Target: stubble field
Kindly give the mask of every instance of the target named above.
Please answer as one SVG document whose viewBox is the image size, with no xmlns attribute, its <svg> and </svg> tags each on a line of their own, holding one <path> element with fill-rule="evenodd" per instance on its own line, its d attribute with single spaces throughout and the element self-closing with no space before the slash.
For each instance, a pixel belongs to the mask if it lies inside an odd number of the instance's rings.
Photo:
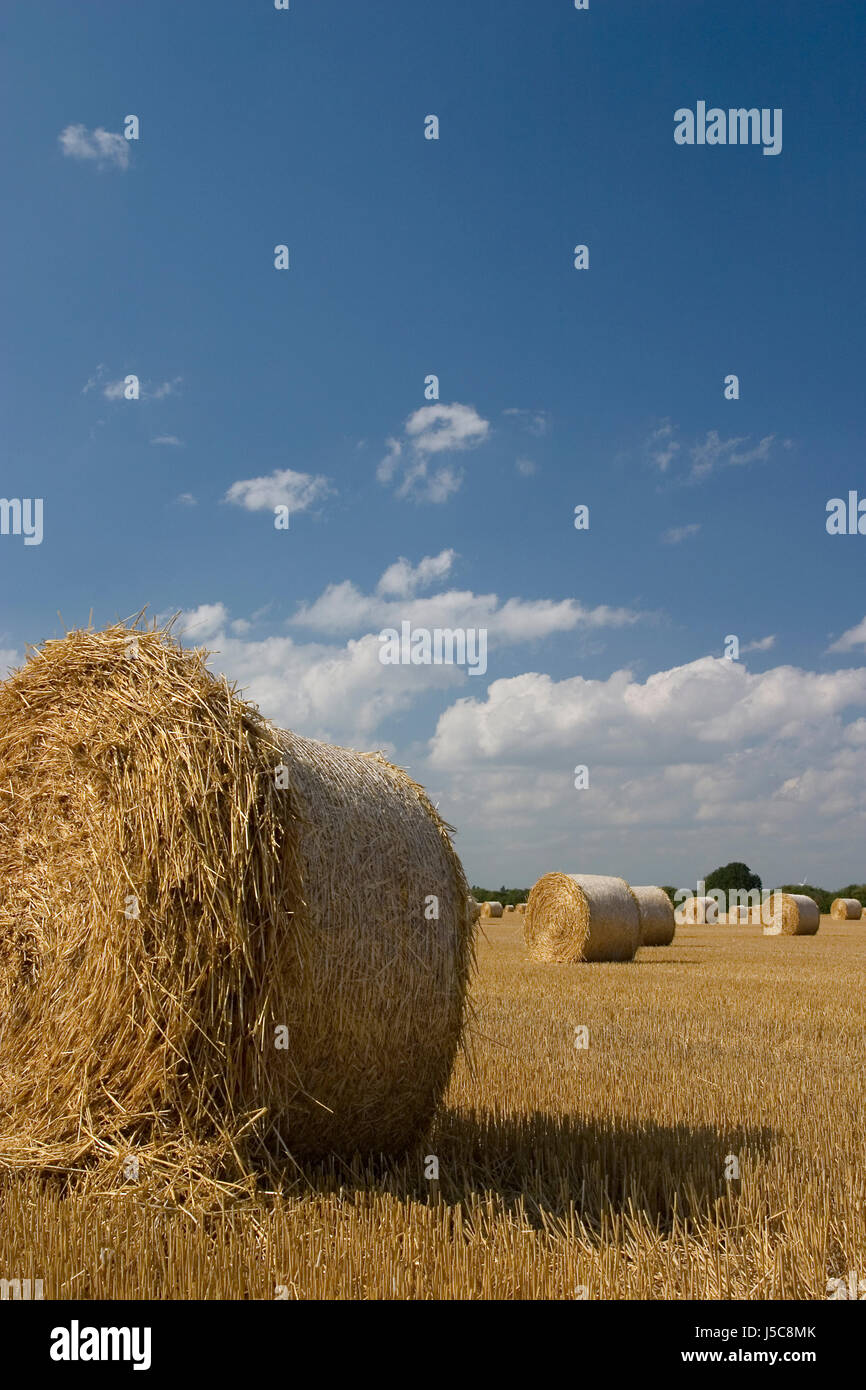
<svg viewBox="0 0 866 1390">
<path fill-rule="evenodd" d="M 405 1161 L 337 1163 L 287 1172 L 285 1190 L 215 1213 L 173 1206 L 132 1186 L 65 1194 L 57 1181 L 5 1180 L 0 1188 L 0 1276 L 42 1278 L 45 1298 L 188 1298 L 825 1299 L 830 1279 L 866 1280 L 866 1187 L 861 1151 L 866 1107 L 864 1056 L 866 926 L 823 919 L 815 938 L 765 938 L 754 926 L 681 926 L 671 947 L 641 950 L 633 964 L 533 965 L 525 957 L 521 921 L 486 922 L 479 940 L 471 1059 L 461 1055 L 434 1134 Z M 427 1156 L 438 1159 L 439 1183 L 424 1177 Z"/>
</svg>

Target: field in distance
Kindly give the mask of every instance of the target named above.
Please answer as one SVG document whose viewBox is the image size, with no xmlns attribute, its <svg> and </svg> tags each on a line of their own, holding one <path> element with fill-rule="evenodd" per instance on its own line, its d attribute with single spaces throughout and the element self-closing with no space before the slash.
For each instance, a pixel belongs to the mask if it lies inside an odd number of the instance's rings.
<svg viewBox="0 0 866 1390">
<path fill-rule="evenodd" d="M 862 1156 L 866 1093 L 863 1057 L 866 923 L 838 923 L 825 916 L 814 938 L 765 938 L 755 926 L 681 926 L 671 947 L 641 950 L 632 964 L 533 965 L 524 956 L 521 918 L 483 922 L 475 987 L 474 1061 L 460 1058 L 434 1135 L 401 1163 L 334 1163 L 288 1176 L 286 1193 L 217 1215 L 192 1214 L 151 1202 L 133 1190 L 62 1197 L 57 1186 L 6 1180 L 0 1187 L 0 1275 L 43 1278 L 45 1298 L 298 1298 L 825 1299 L 829 1279 L 866 1278 L 866 1180 Z M 423 1176 L 428 1154 L 439 1159 L 439 1187 Z"/>
</svg>

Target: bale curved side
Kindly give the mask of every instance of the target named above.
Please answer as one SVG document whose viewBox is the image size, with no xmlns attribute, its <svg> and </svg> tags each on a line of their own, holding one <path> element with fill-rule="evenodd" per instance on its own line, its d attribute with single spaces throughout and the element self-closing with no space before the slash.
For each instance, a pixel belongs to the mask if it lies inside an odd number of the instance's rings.
<svg viewBox="0 0 866 1390">
<path fill-rule="evenodd" d="M 642 886 L 632 886 L 631 890 L 637 902 L 640 916 L 640 944 L 648 946 L 662 946 L 670 944 L 675 935 L 675 925 L 673 905 L 667 893 L 658 886 L 646 885 Z"/>
<path fill-rule="evenodd" d="M 624 879 L 609 876 L 550 873 L 539 879 L 530 892 L 524 919 L 524 937 L 533 960 L 549 962 L 606 961 L 627 961 L 633 959 L 640 940 L 640 919 L 637 901 Z"/>
<path fill-rule="evenodd" d="M 464 998 L 473 953 L 469 889 L 445 827 L 419 786 L 380 756 L 331 747 L 278 731 L 206 669 L 206 653 L 186 651 L 164 631 L 142 632 L 119 625 L 102 632 L 74 632 L 39 649 L 0 688 L 0 1011 L 0 1165 L 70 1167 L 95 1156 L 116 1155 L 120 1146 L 218 1140 L 236 1155 L 400 1150 L 423 1132 L 444 1089 L 461 1032 Z"/>
<path fill-rule="evenodd" d="M 833 920 L 860 920 L 862 916 L 862 905 L 859 900 L 847 898 L 835 898 L 831 904 L 830 915 Z"/>
</svg>

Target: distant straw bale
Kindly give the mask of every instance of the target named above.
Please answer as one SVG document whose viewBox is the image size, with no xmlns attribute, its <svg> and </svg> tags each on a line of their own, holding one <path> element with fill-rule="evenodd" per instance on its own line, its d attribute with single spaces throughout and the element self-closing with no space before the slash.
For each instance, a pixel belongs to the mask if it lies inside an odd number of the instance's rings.
<svg viewBox="0 0 866 1390">
<path fill-rule="evenodd" d="M 662 888 L 655 886 L 632 886 L 631 891 L 637 901 L 640 917 L 641 945 L 650 946 L 662 946 L 670 944 L 673 939 L 675 931 L 674 910 L 669 896 Z"/>
<path fill-rule="evenodd" d="M 481 917 L 485 917 L 499 918 L 503 916 L 503 906 L 501 902 L 493 900 L 483 901 L 481 908 Z"/>
<path fill-rule="evenodd" d="M 683 904 L 676 914 L 676 924 L 718 924 L 718 904 L 715 898 L 706 896 L 697 896 L 691 895 Z"/>
<path fill-rule="evenodd" d="M 848 898 L 835 898 L 831 904 L 830 915 L 834 920 L 845 920 L 852 921 L 861 919 L 862 913 L 862 905 L 859 900 Z"/>
</svg>

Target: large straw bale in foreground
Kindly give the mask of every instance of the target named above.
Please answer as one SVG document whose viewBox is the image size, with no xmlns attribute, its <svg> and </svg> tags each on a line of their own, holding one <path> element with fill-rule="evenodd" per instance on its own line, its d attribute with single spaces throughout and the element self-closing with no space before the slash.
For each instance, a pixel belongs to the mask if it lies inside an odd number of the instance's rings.
<svg viewBox="0 0 866 1390">
<path fill-rule="evenodd" d="M 640 942 L 640 921 L 637 903 L 627 883 L 619 877 L 549 873 L 538 880 L 530 892 L 524 919 L 525 940 L 533 960 L 551 962 L 598 961 L 627 961 L 633 959 Z"/>
<path fill-rule="evenodd" d="M 472 954 L 471 899 L 447 829 L 418 785 L 382 758 L 283 734 L 206 670 L 206 653 L 185 651 L 164 632 L 135 632 L 117 625 L 103 632 L 79 631 L 45 644 L 0 690 L 0 1164 L 67 1167 L 90 1155 L 114 1155 L 122 1146 L 222 1137 L 231 1152 L 245 1126 L 244 1155 L 401 1150 L 423 1132 L 446 1085 L 462 1027 L 464 997 Z"/>
<path fill-rule="evenodd" d="M 834 920 L 860 920 L 862 916 L 862 905 L 859 900 L 847 898 L 835 898 L 831 904 L 830 915 Z"/>
<path fill-rule="evenodd" d="M 675 931 L 674 910 L 669 896 L 662 888 L 655 886 L 632 886 L 631 891 L 638 905 L 640 920 L 640 944 L 647 946 L 662 946 L 670 944 L 673 939 Z"/>
<path fill-rule="evenodd" d="M 761 915 L 764 929 L 764 935 L 778 935 L 803 936 L 816 934 L 820 924 L 820 910 L 817 903 L 811 898 L 805 895 L 774 892 L 768 896 L 762 905 Z"/>
</svg>

